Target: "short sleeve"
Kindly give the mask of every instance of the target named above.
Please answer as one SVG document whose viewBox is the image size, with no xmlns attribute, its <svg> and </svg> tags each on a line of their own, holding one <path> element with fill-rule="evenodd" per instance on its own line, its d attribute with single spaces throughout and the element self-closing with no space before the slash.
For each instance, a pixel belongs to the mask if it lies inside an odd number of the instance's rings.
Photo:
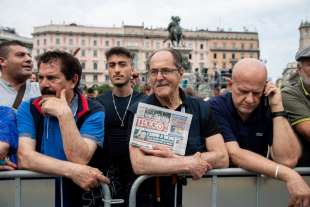
<svg viewBox="0 0 310 207">
<path fill-rule="evenodd" d="M 1 107 L 0 110 L 0 115 L 1 113 L 0 120 L 0 141 L 4 142 L 10 145 L 11 147 L 16 148 L 17 146 L 17 135 L 16 116 L 14 110 L 8 107 Z"/>
<path fill-rule="evenodd" d="M 203 137 L 206 138 L 220 133 L 220 130 L 217 123 L 216 119 L 215 119 L 211 110 L 209 106 L 206 102 L 202 101 L 201 100 L 200 113 L 201 111 L 200 115 L 202 120 L 201 121 L 202 126 L 201 127 L 201 132 Z"/>
<path fill-rule="evenodd" d="M 219 100 L 215 99 L 210 99 L 208 102 L 210 106 L 212 112 L 214 116 L 214 118 L 217 122 L 221 131 L 222 134 L 225 142 L 233 141 L 237 141 L 237 139 L 234 133 L 233 132 L 231 124 L 231 120 L 229 120 L 229 118 L 231 115 L 227 109 L 223 105 L 225 104 L 221 104 Z"/>
<path fill-rule="evenodd" d="M 18 136 L 21 137 L 21 136 L 28 137 L 35 139 L 36 135 L 33 117 L 30 111 L 30 101 L 24 101 L 19 107 L 17 111 L 17 122 Z"/>
<path fill-rule="evenodd" d="M 310 119 L 310 110 L 306 103 L 302 100 L 299 98 L 297 94 L 292 92 L 288 90 L 283 90 L 282 93 L 283 98 L 283 102 L 285 109 L 288 114 L 290 122 L 293 126 L 297 124 L 307 120 L 309 121 Z"/>
<path fill-rule="evenodd" d="M 102 146 L 104 139 L 104 125 L 105 113 L 101 111 L 94 113 L 88 117 L 86 119 L 83 123 L 80 129 L 80 133 L 82 137 L 91 139 L 95 141 L 99 146 Z"/>
</svg>

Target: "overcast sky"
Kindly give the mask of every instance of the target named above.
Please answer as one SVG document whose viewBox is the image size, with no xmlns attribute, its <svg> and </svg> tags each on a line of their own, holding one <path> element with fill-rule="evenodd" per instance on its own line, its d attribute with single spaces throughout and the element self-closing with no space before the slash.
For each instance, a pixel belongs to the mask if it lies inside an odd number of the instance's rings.
<svg viewBox="0 0 310 207">
<path fill-rule="evenodd" d="M 44 0 L 25 0 L 21 1 L 15 0 L 0 0 L 0 26 L 13 27 L 21 35 L 30 37 L 34 26 L 46 25 L 52 22 L 55 24 L 70 23 L 74 22 L 81 25 L 98 26 L 121 26 L 122 22 L 125 24 L 136 25 L 142 25 L 143 22 L 146 27 L 166 27 L 169 22 L 172 15 L 177 15 L 181 17 L 181 27 L 188 29 L 205 29 L 214 30 L 218 27 L 224 28 L 225 30 L 242 31 L 244 26 L 251 31 L 257 31 L 259 35 L 261 58 L 266 59 L 270 77 L 274 80 L 280 76 L 287 63 L 292 62 L 295 54 L 298 48 L 299 36 L 298 28 L 302 20 L 310 20 L 310 0 L 209 0 L 125 0 L 52 0 L 48 1 Z"/>
</svg>

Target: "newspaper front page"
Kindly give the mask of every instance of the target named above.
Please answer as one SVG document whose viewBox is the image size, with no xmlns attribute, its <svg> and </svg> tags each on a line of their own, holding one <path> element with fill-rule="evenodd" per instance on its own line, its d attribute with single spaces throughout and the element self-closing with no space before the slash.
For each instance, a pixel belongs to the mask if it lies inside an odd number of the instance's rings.
<svg viewBox="0 0 310 207">
<path fill-rule="evenodd" d="M 185 113 L 171 110 L 143 103 L 139 103 L 137 111 L 134 118 L 130 139 L 130 144 L 134 146 L 147 148 L 148 149 L 152 149 L 152 146 L 159 144 L 168 146 L 174 153 L 180 155 L 184 155 L 185 153 L 188 137 L 189 130 L 192 118 L 192 115 Z"/>
</svg>

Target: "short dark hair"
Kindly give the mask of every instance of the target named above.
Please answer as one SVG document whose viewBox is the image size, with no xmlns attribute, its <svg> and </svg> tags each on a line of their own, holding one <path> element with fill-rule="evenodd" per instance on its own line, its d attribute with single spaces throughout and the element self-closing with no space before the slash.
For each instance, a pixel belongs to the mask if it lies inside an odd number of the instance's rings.
<svg viewBox="0 0 310 207">
<path fill-rule="evenodd" d="M 107 60 L 113 55 L 121 55 L 125 56 L 131 60 L 132 61 L 134 57 L 133 56 L 131 52 L 127 49 L 123 47 L 113 47 L 111 48 L 105 52 L 105 55 Z"/>
<path fill-rule="evenodd" d="M 77 93 L 79 91 L 78 87 L 80 82 L 82 71 L 82 67 L 79 61 L 79 60 L 69 53 L 63 51 L 56 50 L 52 51 L 49 51 L 42 54 L 38 59 L 38 69 L 41 63 L 49 63 L 53 61 L 60 60 L 61 62 L 61 71 L 65 76 L 66 80 L 72 80 L 75 74 L 79 75 L 78 76 L 78 81 L 74 89 Z"/>
<path fill-rule="evenodd" d="M 174 61 L 174 65 L 175 65 L 177 69 L 181 69 L 182 67 L 182 56 L 180 52 L 179 51 L 172 48 L 162 48 L 164 49 L 160 49 L 153 52 L 148 58 L 146 65 L 146 69 L 149 70 L 150 66 L 150 62 L 152 58 L 157 52 L 166 51 L 171 53 L 173 57 Z"/>
<path fill-rule="evenodd" d="M 23 42 L 16 40 L 11 40 L 9 41 L 5 41 L 1 43 L 0 44 L 0 57 L 6 58 L 9 52 L 9 47 L 12 46 L 17 46 L 15 45 L 19 46 L 26 47 L 26 43 L 25 45 Z"/>
</svg>

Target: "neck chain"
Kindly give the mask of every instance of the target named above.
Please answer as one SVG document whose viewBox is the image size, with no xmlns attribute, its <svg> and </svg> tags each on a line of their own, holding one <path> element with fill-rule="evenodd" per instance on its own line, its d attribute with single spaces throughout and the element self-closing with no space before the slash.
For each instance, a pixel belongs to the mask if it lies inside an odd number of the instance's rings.
<svg viewBox="0 0 310 207">
<path fill-rule="evenodd" d="M 112 99 L 115 111 L 116 111 L 118 117 L 121 122 L 121 127 L 125 126 L 124 125 L 124 120 L 126 116 L 128 109 L 130 105 L 133 93 L 133 91 L 130 96 L 130 99 L 129 100 L 123 116 L 122 119 L 117 109 L 117 107 L 115 101 L 114 95 L 112 92 Z"/>
</svg>

